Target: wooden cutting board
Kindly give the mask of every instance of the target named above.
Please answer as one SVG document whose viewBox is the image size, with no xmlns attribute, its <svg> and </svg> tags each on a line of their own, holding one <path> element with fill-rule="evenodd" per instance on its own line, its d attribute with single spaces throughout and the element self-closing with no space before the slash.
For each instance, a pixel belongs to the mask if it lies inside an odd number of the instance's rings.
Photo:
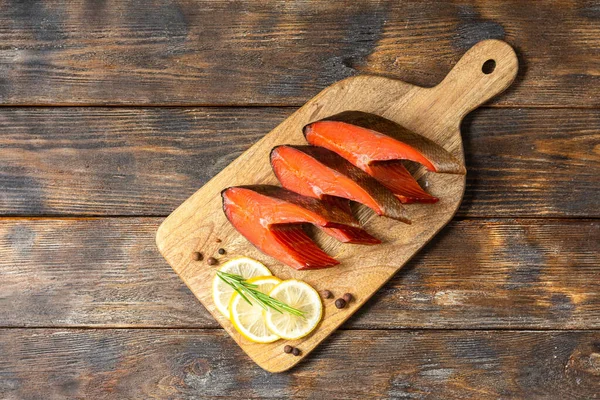
<svg viewBox="0 0 600 400">
<path fill-rule="evenodd" d="M 296 271 L 261 253 L 233 229 L 223 213 L 220 192 L 228 186 L 255 184 L 278 184 L 269 164 L 269 152 L 274 146 L 282 144 L 305 144 L 301 128 L 306 124 L 343 111 L 356 110 L 377 114 L 394 121 L 440 144 L 465 164 L 459 124 L 466 114 L 508 87 L 517 75 L 518 62 L 514 51 L 507 43 L 497 40 L 486 40 L 475 45 L 465 54 L 440 84 L 432 88 L 423 88 L 389 78 L 373 76 L 355 76 L 331 85 L 308 102 L 229 165 L 176 209 L 159 227 L 156 240 L 161 253 L 193 293 L 247 354 L 265 370 L 273 372 L 284 371 L 295 365 L 355 312 L 412 257 L 450 221 L 460 205 L 466 185 L 466 176 L 430 173 L 421 168 L 413 170 L 425 190 L 441 199 L 436 205 L 407 205 L 412 225 L 408 225 L 383 217 L 378 217 L 366 207 L 357 207 L 357 214 L 369 232 L 383 241 L 382 245 L 368 246 L 341 244 L 314 229 L 313 235 L 324 250 L 342 263 L 338 267 L 311 271 Z M 217 310 L 212 299 L 211 284 L 218 266 L 208 266 L 205 259 L 212 255 L 221 262 L 240 255 L 252 257 L 266 264 L 273 274 L 282 279 L 294 278 L 304 280 L 318 290 L 328 289 L 334 293 L 334 299 L 324 299 L 324 317 L 317 329 L 307 337 L 296 341 L 281 340 L 270 344 L 254 344 L 243 338 Z M 345 309 L 336 309 L 334 300 L 348 291 L 356 297 Z M 282 352 L 285 344 L 297 347 L 303 352 L 298 357 Z M 205 261 L 193 261 L 194 251 L 203 252 Z M 228 252 L 222 256 L 217 253 L 220 247 Z"/>
</svg>

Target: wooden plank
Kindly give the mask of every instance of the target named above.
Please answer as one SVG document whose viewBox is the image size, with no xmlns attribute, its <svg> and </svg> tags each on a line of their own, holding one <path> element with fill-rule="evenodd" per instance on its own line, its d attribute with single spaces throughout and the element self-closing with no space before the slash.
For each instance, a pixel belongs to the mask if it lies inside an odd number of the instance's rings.
<svg viewBox="0 0 600 400">
<path fill-rule="evenodd" d="M 599 70 L 600 66 L 600 14 L 594 3 L 546 0 L 533 2 L 517 0 L 499 2 L 481 1 L 466 2 L 349 0 L 332 2 L 289 2 L 281 1 L 235 2 L 212 0 L 199 4 L 192 0 L 173 0 L 104 2 L 72 1 L 67 5 L 57 0 L 39 3 L 0 1 L 0 61 L 0 101 L 4 104 L 151 104 L 240 105 L 244 104 L 299 105 L 333 82 L 359 73 L 388 75 L 423 86 L 431 86 L 439 82 L 464 51 L 480 40 L 491 38 L 504 39 L 518 49 L 524 66 L 519 84 L 494 104 L 502 105 L 599 106 L 600 102 Z"/>
<path fill-rule="evenodd" d="M 81 398 L 225 398 L 229 399 L 248 398 L 469 398 L 486 399 L 509 398 L 597 398 L 600 388 L 600 335 L 599 331 L 543 332 L 488 331 L 343 331 L 335 333 L 324 345 L 289 373 L 270 374 L 255 366 L 222 330 L 18 330 L 0 330 L 0 347 L 3 355 L 0 359 L 0 396 L 10 399 L 34 399 L 44 392 L 44 399 Z"/>
<path fill-rule="evenodd" d="M 491 328 L 600 329 L 600 280 L 600 222 L 583 220 L 469 220 L 453 222 L 381 289 L 366 306 L 345 324 L 345 328 Z M 58 327 L 90 326 L 97 327 L 181 327 L 212 328 L 219 326 L 161 258 L 154 244 L 154 236 L 161 218 L 121 218 L 117 219 L 3 219 L 0 225 L 0 322 L 5 327 L 53 326 Z"/>
<path fill-rule="evenodd" d="M 0 215 L 166 215 L 256 141 L 294 111 L 288 108 L 110 109 L 102 108 L 3 108 L 0 113 Z M 468 172 L 466 194 L 458 215 L 464 217 L 517 216 L 540 217 L 600 217 L 600 181 L 597 177 L 600 166 L 600 153 L 594 150 L 600 146 L 600 110 L 524 109 L 480 109 L 468 115 L 462 127 Z"/>
</svg>

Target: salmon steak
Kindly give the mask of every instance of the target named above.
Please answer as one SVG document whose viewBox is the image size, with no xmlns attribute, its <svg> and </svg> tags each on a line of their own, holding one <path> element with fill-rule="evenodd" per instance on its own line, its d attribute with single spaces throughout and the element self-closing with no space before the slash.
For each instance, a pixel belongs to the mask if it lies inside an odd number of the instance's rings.
<svg viewBox="0 0 600 400">
<path fill-rule="evenodd" d="M 335 228 L 345 232 L 351 237 L 354 231 L 362 231 L 358 223 L 350 213 L 332 203 L 325 203 L 315 198 L 303 196 L 280 187 L 270 185 L 233 186 L 222 191 L 223 210 L 227 218 L 236 230 L 262 252 L 297 270 L 317 269 L 335 266 L 340 263 L 320 249 L 303 230 L 302 224 L 309 223 L 324 229 Z"/>
<path fill-rule="evenodd" d="M 304 126 L 304 136 L 310 144 L 328 149 L 336 153 L 380 182 L 398 196 L 400 200 L 407 203 L 414 202 L 436 202 L 437 198 L 426 193 L 419 185 L 400 160 L 407 160 L 421 164 L 429 171 L 441 173 L 466 174 L 465 169 L 458 160 L 443 148 L 432 141 L 413 132 L 394 122 L 379 116 L 359 111 L 347 111 Z"/>
<path fill-rule="evenodd" d="M 334 152 L 321 147 L 309 146 L 297 146 L 283 145 L 275 147 L 271 152 L 270 159 L 272 168 L 278 179 L 285 188 L 305 196 L 321 199 L 325 196 L 333 196 L 358 202 L 370 208 L 379 215 L 389 217 L 406 223 L 410 223 L 406 210 L 392 192 L 369 175 Z"/>
</svg>

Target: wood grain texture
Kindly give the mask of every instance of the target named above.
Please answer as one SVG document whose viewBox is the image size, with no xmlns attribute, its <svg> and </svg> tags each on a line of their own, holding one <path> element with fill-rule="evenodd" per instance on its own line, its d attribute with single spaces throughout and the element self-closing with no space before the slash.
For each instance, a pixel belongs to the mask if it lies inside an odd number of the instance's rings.
<svg viewBox="0 0 600 400">
<path fill-rule="evenodd" d="M 600 106 L 599 72 L 600 68 L 600 15 L 596 3 L 587 1 L 468 1 L 464 2 L 351 0 L 330 2 L 282 1 L 232 2 L 220 0 L 197 2 L 192 0 L 118 1 L 45 1 L 40 3 L 14 0 L 0 1 L 0 103 L 5 104 L 148 104 L 240 105 L 245 104 L 300 105 L 333 82 L 358 74 L 382 74 L 423 86 L 433 86 L 439 82 L 465 51 L 480 40 L 491 38 L 506 40 L 519 50 L 523 67 L 518 86 L 494 102 L 499 105 Z"/>
<path fill-rule="evenodd" d="M 460 205 L 466 185 L 466 175 L 427 172 L 422 166 L 415 174 L 432 195 L 440 199 L 436 204 L 413 204 L 407 214 L 412 224 L 399 223 L 389 218 L 378 218 L 371 210 L 364 207 L 356 214 L 366 230 L 382 241 L 380 245 L 368 247 L 344 244 L 324 235 L 317 236 L 316 242 L 342 265 L 334 268 L 297 271 L 263 254 L 234 229 L 223 213 L 222 191 L 228 187 L 252 184 L 278 184 L 268 160 L 273 147 L 282 144 L 304 144 L 303 127 L 312 122 L 349 110 L 371 113 L 390 120 L 442 146 L 460 163 L 460 170 L 465 171 L 460 125 L 465 115 L 492 97 L 504 91 L 515 79 L 518 69 L 517 56 L 509 44 L 499 40 L 487 40 L 478 43 L 467 51 L 439 85 L 432 88 L 423 88 L 388 78 L 364 76 L 349 78 L 326 88 L 236 159 L 177 208 L 160 226 L 156 235 L 156 243 L 160 252 L 194 294 L 238 344 L 258 365 L 270 372 L 282 372 L 294 366 L 355 312 L 414 255 L 451 220 Z M 321 322 L 308 336 L 285 343 L 302 347 L 302 355 L 290 359 L 281 352 L 279 343 L 257 344 L 245 339 L 216 307 L 212 295 L 212 281 L 219 266 L 198 265 L 191 256 L 192 251 L 213 252 L 224 244 L 230 248 L 228 254 L 251 257 L 269 265 L 273 275 L 283 279 L 303 280 L 319 292 L 326 289 L 340 293 L 351 292 L 354 299 L 341 310 L 329 302 L 324 302 Z M 490 59 L 496 61 L 493 73 L 487 73 L 482 68 Z"/>
<path fill-rule="evenodd" d="M 594 1 L 428 1 L 248 2 L 172 0 L 134 1 L 0 1 L 0 105 L 300 105 L 332 82 L 361 73 L 389 76 L 428 87 L 438 83 L 466 49 L 483 38 L 503 38 L 516 47 L 522 67 L 515 86 L 466 118 L 461 128 L 469 173 L 460 217 L 600 217 L 600 115 L 597 110 L 565 107 L 599 107 L 599 7 Z M 156 330 L 0 329 L 0 399 L 98 398 L 368 398 L 594 398 L 598 396 L 600 339 L 596 332 L 510 332 L 503 329 L 600 329 L 598 220 L 455 220 L 343 326 L 350 329 L 382 329 L 386 331 L 339 331 L 290 374 L 271 375 L 254 366 L 221 330 Z M 0 108 L 0 215 L 164 216 L 294 110 L 290 108 L 5 108 Z M 214 328 L 218 325 L 158 255 L 153 242 L 158 218 L 0 219 L 0 326 Z M 387 331 L 406 328 L 498 329 L 502 331 Z"/>
<path fill-rule="evenodd" d="M 167 215 L 191 193 L 211 178 L 278 123 L 291 110 L 283 109 L 262 109 L 258 112 L 252 109 L 234 108 L 175 109 L 47 108 L 40 109 L 13 108 L 3 109 L 0 115 L 1 126 L 0 145 L 0 209 L 2 214 L 57 215 Z"/>
<path fill-rule="evenodd" d="M 72 108 L 4 108 L 0 114 L 0 215 L 166 215 L 224 167 L 293 112 L 292 108 L 196 108 L 192 109 Z M 600 217 L 600 182 L 597 178 L 600 168 L 600 110 L 589 110 L 484 108 L 467 115 L 461 129 L 468 171 L 465 197 L 457 215 L 462 217 Z"/>
<path fill-rule="evenodd" d="M 486 399 L 509 398 L 532 399 L 552 398 L 569 399 L 595 399 L 600 394 L 600 333 L 596 331 L 549 332 L 479 331 L 343 331 L 335 333 L 315 354 L 292 372 L 283 374 L 269 374 L 251 363 L 222 331 L 184 330 L 26 330 L 0 330 L 0 347 L 4 356 L 0 359 L 0 395 L 9 399 L 37 399 L 44 392 L 44 399 L 81 398 L 156 398 L 160 399 L 223 398 L 336 398 Z"/>
<path fill-rule="evenodd" d="M 541 220 L 476 220 L 452 222 L 379 291 L 344 327 L 359 329 L 439 328 L 500 329 L 600 329 L 600 255 L 600 222 L 581 220 Z M 161 218 L 96 219 L 4 219 L 0 224 L 0 322 L 3 327 L 174 327 L 217 328 L 218 324 L 166 264 L 154 246 L 154 237 Z"/>
</svg>

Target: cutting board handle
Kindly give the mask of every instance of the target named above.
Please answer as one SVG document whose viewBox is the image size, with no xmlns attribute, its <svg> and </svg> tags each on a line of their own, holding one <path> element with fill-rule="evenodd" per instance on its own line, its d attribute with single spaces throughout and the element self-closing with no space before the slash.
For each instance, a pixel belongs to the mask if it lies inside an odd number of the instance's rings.
<svg viewBox="0 0 600 400">
<path fill-rule="evenodd" d="M 443 81 L 432 89 L 444 94 L 436 97 L 442 104 L 437 104 L 439 112 L 443 110 L 447 113 L 459 115 L 459 121 L 469 112 L 478 107 L 493 97 L 504 91 L 514 80 L 518 71 L 518 60 L 515 52 L 511 46 L 504 41 L 492 39 L 481 41 L 468 50 L 448 74 Z"/>
</svg>

